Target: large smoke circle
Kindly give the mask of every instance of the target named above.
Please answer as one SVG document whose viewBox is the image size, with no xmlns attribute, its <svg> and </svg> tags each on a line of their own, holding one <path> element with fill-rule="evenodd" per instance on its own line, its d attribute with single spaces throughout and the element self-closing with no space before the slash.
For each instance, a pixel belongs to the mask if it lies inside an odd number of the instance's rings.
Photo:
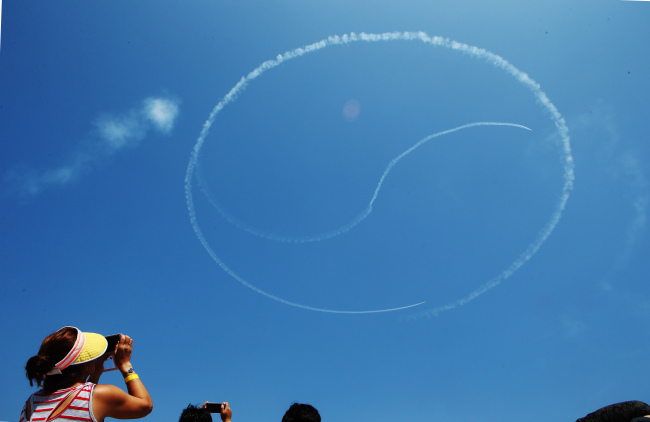
<svg viewBox="0 0 650 422">
<path fill-rule="evenodd" d="M 191 224 L 200 242 L 211 257 L 226 273 L 245 286 L 269 298 L 291 306 L 321 312 L 351 314 L 389 312 L 414 307 L 423 303 L 387 309 L 371 310 L 338 310 L 319 308 L 289 301 L 260 289 L 237 274 L 220 259 L 208 243 L 197 221 L 192 190 L 192 180 L 196 172 L 198 158 L 209 131 L 217 116 L 225 106 L 235 101 L 249 83 L 267 71 L 287 61 L 330 46 L 361 42 L 419 41 L 430 45 L 464 53 L 472 57 L 482 60 L 514 77 L 516 81 L 528 88 L 542 108 L 549 114 L 557 130 L 560 140 L 563 165 L 563 186 L 562 193 L 550 217 L 536 237 L 520 255 L 502 272 L 457 301 L 436 307 L 417 315 L 432 316 L 468 303 L 508 278 L 524 264 L 533 257 L 555 228 L 563 212 L 573 187 L 574 175 L 574 167 L 567 127 L 563 117 L 541 89 L 540 85 L 526 74 L 501 57 L 484 49 L 440 37 L 432 37 L 423 32 L 393 32 L 380 34 L 352 33 L 341 36 L 332 36 L 315 43 L 289 51 L 263 63 L 239 81 L 213 109 L 204 125 L 191 154 L 185 178 L 185 194 Z M 398 157 L 394 162 L 431 138 L 474 125 L 506 125 L 524 127 L 520 125 L 494 122 L 477 122 L 429 136 Z M 358 109 L 349 109 L 349 116 L 358 115 Z M 382 177 L 382 181 L 392 167 L 389 166 Z M 375 192 L 375 198 L 381 186 L 381 180 Z M 349 228 L 361 221 L 357 219 Z"/>
</svg>

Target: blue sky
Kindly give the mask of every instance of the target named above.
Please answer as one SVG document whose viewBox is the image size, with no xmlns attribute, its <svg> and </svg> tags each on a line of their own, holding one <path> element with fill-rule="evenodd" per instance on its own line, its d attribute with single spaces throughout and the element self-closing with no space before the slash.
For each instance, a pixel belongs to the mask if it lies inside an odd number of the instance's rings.
<svg viewBox="0 0 650 422">
<path fill-rule="evenodd" d="M 606 404 L 627 400 L 650 401 L 644 388 L 650 344 L 645 335 L 650 319 L 648 276 L 648 145 L 649 3 L 616 1 L 360 1 L 352 2 L 242 1 L 36 2 L 30 0 L 3 4 L 0 61 L 0 199 L 1 203 L 0 306 L 5 337 L 0 374 L 12 388 L 0 396 L 0 421 L 14 420 L 31 391 L 22 367 L 46 335 L 66 324 L 104 334 L 123 332 L 135 338 L 133 363 L 155 401 L 150 420 L 175 420 L 188 402 L 230 401 L 236 420 L 277 421 L 293 401 L 314 403 L 326 421 L 391 420 L 574 420 Z M 397 40 L 333 45 L 279 64 L 255 78 L 216 115 L 186 182 L 193 151 L 211 111 L 250 72 L 267 60 L 337 34 L 420 31 L 481 48 L 501 57 L 537 83 L 567 124 L 576 179 L 565 207 L 560 207 L 567 157 L 554 118 L 527 85 L 478 56 L 416 41 Z M 234 273 L 258 289 L 285 301 L 328 310 L 379 310 L 426 302 L 401 311 L 355 315 L 310 311 L 273 300 L 239 283 L 213 260 L 204 245 Z M 463 305 L 438 314 L 436 308 L 457 303 L 508 269 L 533 244 L 541 247 L 502 283 Z M 366 209 L 383 174 L 387 175 L 366 219 L 338 236 L 313 242 L 283 242 L 267 238 L 310 238 L 347 226 Z M 474 122 L 506 122 L 527 126 L 476 126 L 431 139 L 385 171 L 389 162 L 427 136 Z M 188 212 L 187 187 L 204 244 L 197 237 Z M 557 214 L 560 218 L 540 245 L 539 236 Z M 121 385 L 119 374 L 107 373 L 103 381 Z"/>
</svg>

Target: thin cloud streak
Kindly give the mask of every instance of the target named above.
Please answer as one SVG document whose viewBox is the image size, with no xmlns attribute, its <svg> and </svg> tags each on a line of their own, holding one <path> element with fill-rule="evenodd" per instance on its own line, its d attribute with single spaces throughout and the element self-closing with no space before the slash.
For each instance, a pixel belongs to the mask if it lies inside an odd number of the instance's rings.
<svg viewBox="0 0 650 422">
<path fill-rule="evenodd" d="M 4 181 L 13 190 L 24 195 L 36 195 L 51 187 L 63 187 L 76 181 L 92 169 L 92 164 L 96 164 L 101 159 L 114 154 L 127 148 L 133 148 L 137 146 L 151 128 L 163 134 L 170 134 L 179 112 L 179 101 L 171 98 L 159 97 L 150 97 L 143 100 L 141 106 L 120 114 L 103 113 L 94 122 L 95 129 L 90 136 L 91 140 L 83 143 L 77 150 L 71 152 L 69 162 L 50 169 L 19 168 L 11 170 L 4 175 Z"/>
<path fill-rule="evenodd" d="M 647 222 L 648 208 L 650 204 L 650 192 L 648 192 L 648 181 L 644 169 L 644 165 L 639 158 L 639 154 L 632 150 L 620 150 L 623 146 L 613 113 L 609 106 L 600 100 L 590 107 L 590 112 L 577 116 L 575 127 L 580 130 L 585 131 L 589 129 L 598 131 L 595 139 L 602 140 L 591 149 L 596 151 L 599 165 L 609 174 L 612 179 L 624 181 L 630 199 L 629 206 L 632 211 L 632 217 L 626 229 L 624 242 L 617 255 L 613 270 L 620 270 L 628 264 L 630 258 L 634 253 L 638 242 L 646 228 Z"/>
<path fill-rule="evenodd" d="M 634 250 L 634 248 L 646 226 L 647 220 L 649 197 L 647 190 L 647 182 L 641 165 L 636 157 L 626 153 L 621 159 L 623 169 L 631 180 L 633 189 L 635 190 L 635 197 L 632 204 L 634 211 L 634 216 L 626 231 L 626 237 L 623 249 L 619 259 L 619 266 L 625 266 Z"/>
</svg>

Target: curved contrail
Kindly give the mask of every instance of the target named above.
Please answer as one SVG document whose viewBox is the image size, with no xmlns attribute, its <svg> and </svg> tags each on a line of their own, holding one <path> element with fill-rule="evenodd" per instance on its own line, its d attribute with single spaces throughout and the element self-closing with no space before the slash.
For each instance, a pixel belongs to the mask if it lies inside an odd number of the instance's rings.
<svg viewBox="0 0 650 422">
<path fill-rule="evenodd" d="M 335 229 L 319 234 L 308 236 L 285 236 L 273 233 L 266 232 L 253 227 L 231 215 L 222 207 L 209 189 L 198 164 L 197 178 L 202 191 L 210 203 L 223 218 L 239 229 L 259 237 L 275 241 L 291 243 L 307 243 L 321 241 L 333 238 L 343 234 L 349 231 L 369 216 L 373 209 L 373 205 L 383 185 L 385 179 L 396 164 L 403 158 L 425 143 L 435 138 L 468 128 L 480 126 L 510 126 L 532 131 L 527 127 L 519 124 L 503 122 L 474 122 L 443 131 L 427 136 L 397 156 L 389 162 L 381 176 L 379 181 L 367 206 L 361 213 L 348 223 Z"/>
<path fill-rule="evenodd" d="M 280 54 L 274 59 L 266 61 L 242 78 L 213 109 L 203 127 L 191 154 L 185 178 L 185 192 L 190 221 L 199 240 L 215 262 L 231 276 L 244 285 L 269 298 L 285 304 L 311 310 L 334 313 L 368 313 L 385 312 L 409 308 L 422 303 L 396 308 L 366 311 L 339 311 L 312 307 L 288 301 L 266 292 L 254 286 L 235 273 L 216 255 L 207 242 L 197 222 L 192 193 L 192 178 L 202 146 L 216 117 L 225 106 L 233 102 L 249 83 L 266 71 L 277 66 L 285 61 L 334 45 L 342 45 L 360 41 L 372 42 L 389 41 L 420 41 L 431 45 L 461 52 L 485 61 L 495 67 L 505 71 L 530 90 L 543 109 L 547 111 L 558 130 L 561 142 L 564 161 L 564 184 L 562 194 L 551 217 L 541 230 L 537 237 L 515 261 L 501 273 L 458 301 L 417 314 L 415 316 L 433 316 L 467 303 L 499 284 L 510 276 L 535 254 L 557 225 L 573 188 L 574 174 L 574 167 L 567 127 L 563 117 L 541 89 L 540 85 L 526 74 L 501 57 L 484 49 L 437 36 L 432 37 L 423 32 L 392 32 L 379 34 L 352 33 L 341 36 L 331 36 L 318 42 Z M 378 192 L 376 188 L 373 200 Z"/>
</svg>

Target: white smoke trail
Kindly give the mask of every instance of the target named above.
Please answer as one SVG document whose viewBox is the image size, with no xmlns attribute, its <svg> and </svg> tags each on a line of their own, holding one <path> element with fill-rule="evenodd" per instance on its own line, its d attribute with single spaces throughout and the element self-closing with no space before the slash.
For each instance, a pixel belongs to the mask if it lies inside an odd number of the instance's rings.
<svg viewBox="0 0 650 422">
<path fill-rule="evenodd" d="M 239 229 L 259 237 L 275 241 L 291 243 L 307 243 L 321 241 L 333 238 L 343 234 L 349 231 L 369 216 L 373 209 L 373 205 L 381 189 L 385 179 L 396 164 L 403 158 L 427 142 L 435 138 L 469 128 L 480 126 L 508 126 L 520 128 L 532 131 L 527 127 L 519 124 L 502 122 L 475 122 L 433 134 L 424 138 L 394 158 L 387 166 L 381 176 L 367 207 L 360 214 L 347 224 L 333 230 L 323 233 L 310 236 L 284 236 L 259 230 L 234 217 L 230 214 L 221 206 L 207 186 L 199 166 L 197 173 L 198 181 L 202 191 L 208 200 L 224 219 L 235 226 Z"/>
<path fill-rule="evenodd" d="M 574 175 L 574 167 L 567 127 L 563 117 L 534 80 L 501 57 L 484 49 L 458 42 L 438 36 L 432 37 L 423 32 L 392 32 L 383 34 L 352 33 L 341 36 L 331 36 L 321 41 L 280 54 L 274 59 L 266 61 L 239 81 L 213 109 L 203 127 L 191 154 L 185 178 L 185 192 L 191 224 L 200 241 L 215 262 L 231 276 L 244 285 L 271 299 L 293 306 L 311 310 L 336 313 L 362 313 L 385 312 L 413 307 L 419 304 L 404 307 L 372 311 L 339 311 L 316 308 L 291 302 L 270 294 L 254 286 L 235 273 L 219 259 L 207 242 L 197 222 L 192 193 L 192 178 L 202 146 L 216 117 L 225 106 L 233 102 L 249 83 L 266 71 L 275 67 L 285 61 L 334 45 L 341 45 L 359 41 L 373 42 L 402 40 L 407 41 L 417 40 L 435 46 L 461 52 L 482 60 L 505 71 L 530 90 L 543 109 L 549 113 L 559 133 L 561 142 L 564 161 L 564 184 L 562 194 L 551 217 L 539 233 L 537 237 L 513 263 L 500 274 L 458 301 L 417 314 L 416 316 L 436 316 L 443 312 L 465 304 L 476 298 L 508 278 L 535 254 L 555 228 L 563 212 L 573 187 Z"/>
</svg>

